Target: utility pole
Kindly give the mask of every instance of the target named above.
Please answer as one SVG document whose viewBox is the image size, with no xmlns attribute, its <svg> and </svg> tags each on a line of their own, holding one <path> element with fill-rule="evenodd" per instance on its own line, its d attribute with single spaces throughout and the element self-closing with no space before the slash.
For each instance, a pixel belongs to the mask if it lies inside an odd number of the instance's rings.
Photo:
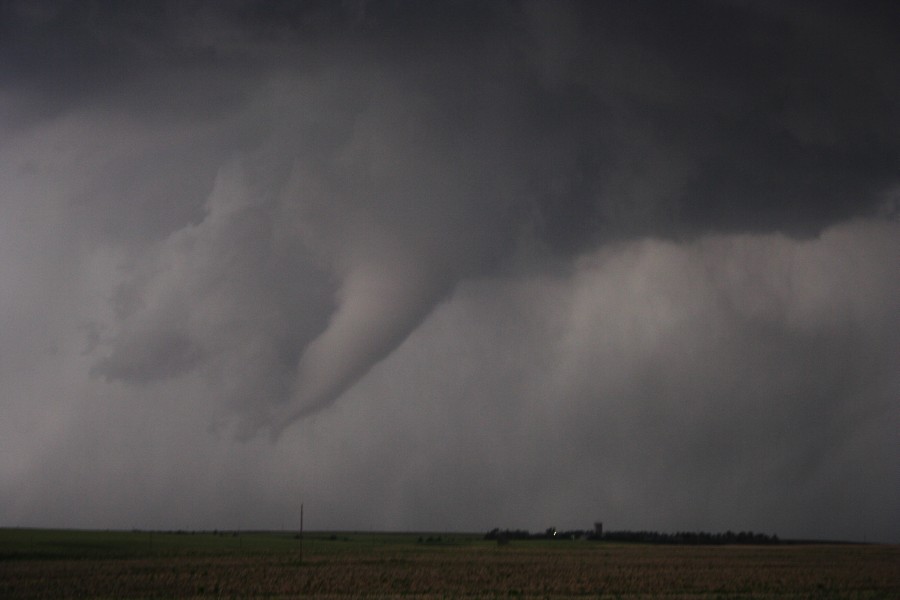
<svg viewBox="0 0 900 600">
<path fill-rule="evenodd" d="M 303 561 L 303 511 L 304 509 L 303 504 L 301 501 L 300 520 L 299 545 L 299 561 L 301 565 Z"/>
</svg>

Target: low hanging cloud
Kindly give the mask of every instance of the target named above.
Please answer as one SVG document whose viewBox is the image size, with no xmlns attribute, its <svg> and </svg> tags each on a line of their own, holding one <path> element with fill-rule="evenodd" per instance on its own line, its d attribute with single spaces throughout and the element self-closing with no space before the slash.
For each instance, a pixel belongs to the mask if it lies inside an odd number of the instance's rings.
<svg viewBox="0 0 900 600">
<path fill-rule="evenodd" d="M 400 343 L 463 276 L 480 273 L 502 258 L 512 241 L 517 216 L 512 193 L 521 184 L 504 174 L 506 155 L 477 151 L 461 153 L 461 140 L 431 125 L 430 106 L 407 106 L 392 80 L 383 79 L 377 93 L 386 104 L 343 115 L 336 125 L 307 142 L 309 125 L 302 122 L 288 133 L 278 133 L 220 169 L 200 220 L 153 244 L 135 262 L 132 277 L 115 292 L 129 307 L 119 310 L 120 324 L 111 341 L 112 352 L 97 364 L 96 375 L 138 383 L 180 375 L 174 371 L 208 367 L 221 374 L 220 360 L 240 365 L 246 385 L 228 383 L 223 396 L 250 412 L 250 417 L 277 430 L 301 415 L 323 408 Z M 280 94 L 296 93 L 292 111 L 322 111 L 329 97 L 308 99 L 303 83 L 294 90 L 279 88 Z M 273 380 L 281 382 L 275 390 L 258 383 Z"/>
<path fill-rule="evenodd" d="M 897 523 L 882 509 L 900 487 L 882 453 L 890 439 L 883 426 L 896 422 L 897 294 L 900 78 L 887 57 L 897 55 L 896 14 L 887 5 L 630 2 L 292 3 L 239 1 L 79 7 L 67 2 L 3 5 L 0 147 L 0 273 L 3 277 L 0 374 L 15 420 L 33 423 L 34 440 L 63 436 L 61 456 L 93 427 L 76 416 L 90 398 L 114 397 L 183 436 L 210 423 L 244 440 L 244 469 L 259 469 L 267 452 L 314 437 L 301 464 L 329 482 L 358 477 L 357 497 L 385 490 L 379 522 L 402 528 L 448 522 L 430 496 L 429 469 L 446 473 L 445 495 L 468 507 L 462 526 L 508 510 L 527 522 L 574 502 L 582 513 L 598 502 L 625 521 L 629 505 L 649 521 L 731 524 L 717 503 L 739 502 L 757 524 L 773 513 L 780 494 L 761 491 L 757 505 L 738 500 L 741 485 L 782 490 L 803 483 L 788 499 L 794 508 L 822 493 L 826 507 L 846 514 L 849 494 L 826 477 L 846 476 L 871 493 L 871 519 L 896 534 Z M 378 483 L 321 432 L 347 432 L 396 474 Z M 2 463 L 8 480 L 63 468 L 29 451 L 27 465 Z M 325 495 L 337 514 L 365 526 L 360 509 Z M 494 502 L 454 494 L 452 484 L 493 490 Z M 637 496 L 672 496 L 665 516 Z M 619 485 L 602 489 L 581 474 L 593 472 Z M 533 509 L 514 499 L 526 489 L 539 497 Z M 549 490 L 535 491 L 549 471 L 559 480 Z M 407 448 L 385 447 L 377 432 Z"/>
<path fill-rule="evenodd" d="M 640 27 L 640 18 L 574 5 L 528 4 L 521 13 L 488 10 L 471 34 L 425 44 L 420 54 L 397 54 L 396 43 L 372 37 L 366 27 L 334 24 L 319 32 L 337 46 L 306 44 L 301 18 L 295 43 L 275 42 L 295 52 L 301 73 L 265 63 L 267 46 L 241 28 L 231 31 L 248 43 L 237 54 L 269 71 L 248 81 L 245 68 L 213 64 L 215 79 L 233 80 L 244 101 L 224 106 L 207 134 L 217 141 L 244 137 L 218 172 L 199 221 L 155 243 L 118 295 L 140 299 L 145 305 L 121 320 L 94 372 L 108 378 L 143 383 L 200 368 L 209 373 L 228 402 L 245 410 L 249 429 L 265 425 L 277 431 L 295 419 L 329 405 L 373 365 L 390 353 L 466 276 L 490 274 L 528 248 L 543 247 L 570 256 L 608 240 L 641 235 L 694 235 L 710 230 L 766 230 L 773 227 L 807 235 L 837 216 L 854 214 L 861 199 L 888 180 L 877 165 L 855 164 L 835 178 L 833 165 L 867 159 L 837 146 L 837 136 L 868 136 L 868 143 L 886 145 L 878 130 L 834 131 L 821 141 L 799 131 L 792 108 L 755 116 L 757 110 L 784 94 L 790 103 L 812 103 L 810 115 L 850 99 L 825 97 L 822 102 L 789 90 L 774 90 L 771 71 L 732 73 L 773 53 L 782 63 L 777 75 L 795 70 L 783 49 L 755 46 L 743 23 L 731 22 L 724 7 L 710 11 L 741 35 L 723 48 L 737 63 L 724 65 L 702 54 L 701 41 L 630 37 L 620 30 L 594 45 L 591 25 Z M 293 268 L 301 282 L 290 297 L 279 280 Z M 241 363 L 245 385 L 221 374 Z M 750 30 L 772 27 L 761 13 L 752 15 Z M 343 43 L 331 27 L 348 27 Z M 478 64 L 466 61 L 475 50 L 483 54 Z M 834 85 L 822 75 L 813 85 Z M 428 12 L 410 11 L 413 21 Z M 359 47 L 376 56 L 360 57 Z"/>
</svg>

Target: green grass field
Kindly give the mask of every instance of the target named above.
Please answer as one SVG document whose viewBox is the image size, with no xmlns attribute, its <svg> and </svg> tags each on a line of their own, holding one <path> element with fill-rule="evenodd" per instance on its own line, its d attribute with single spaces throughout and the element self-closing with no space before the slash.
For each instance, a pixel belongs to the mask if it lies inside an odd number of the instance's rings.
<svg viewBox="0 0 900 600">
<path fill-rule="evenodd" d="M 572 598 L 576 597 L 643 598 L 900 598 L 900 546 L 883 545 L 671 546 L 579 541 L 521 541 L 502 546 L 482 540 L 480 535 L 443 534 L 305 533 L 302 546 L 293 533 L 259 532 L 186 533 L 71 531 L 0 529 L 0 598 L 11 600 L 38 598 L 289 598 L 312 597 L 347 598 Z"/>
</svg>

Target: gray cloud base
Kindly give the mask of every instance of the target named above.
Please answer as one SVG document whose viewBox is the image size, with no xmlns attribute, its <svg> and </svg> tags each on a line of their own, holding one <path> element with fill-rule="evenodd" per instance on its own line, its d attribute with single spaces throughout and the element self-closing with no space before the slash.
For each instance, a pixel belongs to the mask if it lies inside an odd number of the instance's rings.
<svg viewBox="0 0 900 600">
<path fill-rule="evenodd" d="M 3 522 L 96 526 L 272 526 L 292 520 L 298 493 L 321 507 L 321 527 L 457 528 L 585 526 L 597 517 L 629 528 L 774 530 L 783 535 L 897 539 L 898 464 L 891 451 L 897 424 L 898 304 L 898 76 L 885 57 L 898 51 L 888 11 L 835 4 L 813 10 L 798 5 L 532 3 L 439 5 L 360 3 L 354 11 L 309 3 L 156 4 L 137 9 L 52 3 L 4 6 L 2 95 L 0 274 L 3 278 L 0 386 L 6 402 L 0 471 Z"/>
</svg>

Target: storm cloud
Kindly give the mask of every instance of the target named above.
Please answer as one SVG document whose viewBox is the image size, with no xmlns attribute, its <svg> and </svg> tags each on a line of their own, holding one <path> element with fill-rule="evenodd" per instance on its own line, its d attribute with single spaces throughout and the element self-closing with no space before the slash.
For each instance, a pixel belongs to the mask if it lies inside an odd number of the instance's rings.
<svg viewBox="0 0 900 600">
<path fill-rule="evenodd" d="M 898 540 L 900 524 L 889 508 L 900 504 L 897 453 L 900 340 L 900 141 L 898 15 L 891 3 L 645 2 L 359 2 L 47 3 L 0 4 L 0 281 L 0 393 L 3 403 L 0 516 L 3 524 L 133 527 L 276 527 L 293 523 L 297 496 L 318 507 L 321 528 L 485 529 L 500 527 L 588 526 L 595 519 L 630 528 L 776 531 L 781 535 Z"/>
</svg>

